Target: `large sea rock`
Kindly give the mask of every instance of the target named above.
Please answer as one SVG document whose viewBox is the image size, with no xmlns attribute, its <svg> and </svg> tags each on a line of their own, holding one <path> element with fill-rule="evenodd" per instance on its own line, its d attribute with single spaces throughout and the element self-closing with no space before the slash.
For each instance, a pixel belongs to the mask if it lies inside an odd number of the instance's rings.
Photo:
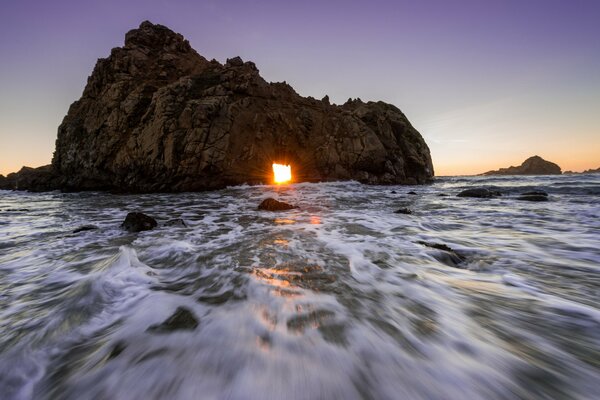
<svg viewBox="0 0 600 400">
<path fill-rule="evenodd" d="M 291 163 L 295 181 L 321 181 L 353 179 L 370 184 L 418 184 L 430 181 L 434 173 L 428 146 L 403 113 L 393 105 L 382 102 L 364 102 L 359 99 L 351 100 L 342 105 L 331 104 L 326 96 L 323 100 L 300 96 L 286 83 L 268 83 L 260 75 L 254 63 L 232 58 L 223 65 L 214 60 L 209 61 L 197 53 L 182 36 L 163 26 L 146 22 L 126 34 L 124 46 L 112 50 L 109 57 L 98 61 L 80 99 L 72 104 L 58 131 L 52 168 L 59 178 L 60 189 L 81 190 L 97 189 L 133 191 L 190 191 L 220 188 L 231 184 L 272 182 L 272 162 Z"/>
<path fill-rule="evenodd" d="M 531 157 L 526 160 L 519 166 L 513 166 L 493 171 L 489 171 L 481 175 L 561 175 L 561 168 L 556 164 L 552 162 L 544 160 L 544 159 L 536 155 Z"/>
</svg>

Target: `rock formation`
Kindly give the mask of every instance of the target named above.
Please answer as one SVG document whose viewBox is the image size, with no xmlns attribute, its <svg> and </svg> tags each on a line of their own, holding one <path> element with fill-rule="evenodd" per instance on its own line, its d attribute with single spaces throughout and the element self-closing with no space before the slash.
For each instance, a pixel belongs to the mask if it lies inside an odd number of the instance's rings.
<svg viewBox="0 0 600 400">
<path fill-rule="evenodd" d="M 9 174 L 5 177 L 0 175 L 0 189 L 20 190 L 41 191 L 48 191 L 57 189 L 60 187 L 61 181 L 58 175 L 52 165 L 48 165 L 37 168 L 33 168 L 24 166 L 18 172 Z"/>
<path fill-rule="evenodd" d="M 257 210 L 274 211 L 282 211 L 291 210 L 299 207 L 283 202 L 282 202 L 272 198 L 267 198 L 260 203 Z"/>
<path fill-rule="evenodd" d="M 484 188 L 473 188 L 464 190 L 457 194 L 457 197 L 486 198 L 491 198 L 498 197 L 502 196 L 502 193 L 496 190 Z"/>
<path fill-rule="evenodd" d="M 547 161 L 537 155 L 527 159 L 518 167 L 513 166 L 493 171 L 489 171 L 481 175 L 552 175 L 561 174 L 561 169 L 557 164 Z"/>
<path fill-rule="evenodd" d="M 585 170 L 581 172 L 565 171 L 564 174 L 600 174 L 600 167 L 598 168 Z"/>
<path fill-rule="evenodd" d="M 59 128 L 52 168 L 61 181 L 55 186 L 68 190 L 100 189 L 134 191 L 192 191 L 218 188 L 233 184 L 272 182 L 272 162 L 291 164 L 294 181 L 321 181 L 353 179 L 370 184 L 414 184 L 428 182 L 434 174 L 428 146 L 398 108 L 387 103 L 350 100 L 343 105 L 332 105 L 326 95 L 323 100 L 301 97 L 286 83 L 268 83 L 260 76 L 255 64 L 237 57 L 230 59 L 223 65 L 214 60 L 209 61 L 197 53 L 182 36 L 161 25 L 143 22 L 140 27 L 127 33 L 123 47 L 113 49 L 109 57 L 98 61 L 80 99 L 73 103 Z"/>
<path fill-rule="evenodd" d="M 134 233 L 154 229 L 158 225 L 155 219 L 145 214 L 137 212 L 129 212 L 124 221 L 121 225 L 122 228 L 130 232 Z"/>
</svg>

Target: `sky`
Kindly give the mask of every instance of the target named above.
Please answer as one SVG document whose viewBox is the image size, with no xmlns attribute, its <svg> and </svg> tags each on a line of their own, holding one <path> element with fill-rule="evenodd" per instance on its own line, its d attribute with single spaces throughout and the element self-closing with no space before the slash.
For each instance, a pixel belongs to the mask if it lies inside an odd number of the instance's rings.
<svg viewBox="0 0 600 400">
<path fill-rule="evenodd" d="M 0 174 L 12 173 L 24 165 L 36 167 L 51 162 L 57 128 L 72 102 L 79 98 L 97 59 L 108 56 L 112 47 L 123 46 L 124 34 L 146 20 L 162 24 L 184 35 L 201 55 L 222 62 L 236 55 L 255 62 L 266 81 L 288 81 L 300 95 L 321 98 L 327 94 L 334 103 L 341 104 L 349 98 L 389 102 L 400 108 L 423 136 L 431 149 L 436 175 L 475 174 L 520 163 L 534 154 L 559 164 L 565 170 L 600 168 L 600 1 L 592 0 L 444 0 L 298 1 L 104 0 L 100 1 L 76 0 L 0 0 Z"/>
</svg>

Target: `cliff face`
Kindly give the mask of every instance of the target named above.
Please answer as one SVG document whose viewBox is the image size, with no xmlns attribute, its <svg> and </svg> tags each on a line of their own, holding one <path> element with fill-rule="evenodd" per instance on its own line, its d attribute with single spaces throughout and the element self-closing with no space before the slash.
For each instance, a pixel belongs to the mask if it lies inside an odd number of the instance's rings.
<svg viewBox="0 0 600 400">
<path fill-rule="evenodd" d="M 433 177 L 433 166 L 427 145 L 402 112 L 392 105 L 381 102 L 349 101 L 341 106 L 331 105 L 327 97 L 321 101 L 299 96 L 287 83 L 268 83 L 260 76 L 256 66 L 237 57 L 222 65 L 215 61 L 208 61 L 193 50 L 184 38 L 163 26 L 145 22 L 127 34 L 124 47 L 113 49 L 108 58 L 99 60 L 80 99 L 72 104 L 59 129 L 52 166 L 59 178 L 61 188 L 74 190 L 97 189 L 140 191 L 191 191 L 217 188 L 232 184 L 272 182 L 272 162 L 291 163 L 294 181 L 311 181 L 353 179 L 372 184 L 425 183 Z"/>
<path fill-rule="evenodd" d="M 561 168 L 556 164 L 545 160 L 538 156 L 533 156 L 524 161 L 521 165 L 516 167 L 514 166 L 493 171 L 489 171 L 481 175 L 550 175 L 561 174 Z"/>
</svg>

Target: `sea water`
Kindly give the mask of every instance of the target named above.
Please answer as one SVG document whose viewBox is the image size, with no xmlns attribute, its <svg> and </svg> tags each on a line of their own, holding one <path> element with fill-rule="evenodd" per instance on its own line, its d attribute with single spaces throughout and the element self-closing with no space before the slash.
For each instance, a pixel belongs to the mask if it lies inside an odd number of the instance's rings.
<svg viewBox="0 0 600 400">
<path fill-rule="evenodd" d="M 367 186 L 354 182 L 234 187 L 206 193 L 119 195 L 100 193 L 50 193 L 0 192 L 0 399 L 570 399 L 591 399 L 600 397 L 600 175 L 546 177 L 443 177 L 426 186 Z M 129 211 L 141 211 L 157 219 L 159 226 L 151 231 L 130 234 L 119 227 Z M 148 328 L 162 324 L 180 307 L 192 313 L 198 326 L 163 332 Z M 484 186 L 502 191 L 502 198 L 482 199 L 455 197 L 462 189 Z M 300 206 L 287 212 L 258 211 L 257 206 L 267 196 Z M 517 201 L 519 193 L 539 189 L 549 193 L 548 202 Z M 98 229 L 73 233 L 77 227 L 92 224 Z M 393 213 L 399 208 L 410 208 L 412 215 Z M 186 226 L 164 222 L 180 217 Z M 444 244 L 452 250 L 431 246 Z"/>
</svg>

